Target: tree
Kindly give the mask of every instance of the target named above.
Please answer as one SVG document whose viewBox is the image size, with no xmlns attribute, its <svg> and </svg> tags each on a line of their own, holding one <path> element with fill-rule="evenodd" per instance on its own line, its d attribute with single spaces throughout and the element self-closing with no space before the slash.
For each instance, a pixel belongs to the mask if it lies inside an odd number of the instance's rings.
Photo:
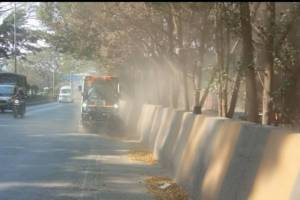
<svg viewBox="0 0 300 200">
<path fill-rule="evenodd" d="M 274 72 L 274 56 L 273 58 L 274 49 L 275 25 L 275 2 L 269 2 L 271 3 L 266 3 L 266 20 L 267 26 L 266 30 L 267 36 L 265 42 L 265 55 L 266 65 L 264 74 L 263 101 L 263 109 L 262 120 L 262 124 L 270 124 L 271 121 L 273 116 L 272 105 L 273 82 Z"/>
<path fill-rule="evenodd" d="M 293 3 L 288 5 L 289 10 L 284 10 L 282 15 L 275 11 L 275 4 L 269 3 L 187 3 L 153 2 L 128 3 L 122 2 L 100 3 L 57 3 L 51 2 L 42 4 L 39 10 L 40 18 L 50 31 L 47 35 L 47 41 L 57 48 L 60 53 L 67 53 L 78 59 L 84 58 L 97 61 L 99 67 L 120 75 L 126 89 L 132 98 L 141 104 L 145 102 L 189 110 L 191 106 L 191 99 L 194 98 L 195 105 L 203 106 L 207 95 L 217 92 L 220 101 L 219 110 L 221 116 L 233 117 L 236 105 L 242 105 L 249 121 L 258 122 L 258 112 L 262 110 L 260 106 L 263 102 L 263 113 L 270 113 L 263 116 L 263 121 L 271 121 L 270 117 L 274 107 L 281 108 L 276 110 L 276 116 L 279 112 L 284 113 L 284 106 L 291 110 L 296 104 L 285 95 L 293 95 L 298 87 L 299 81 L 297 77 L 299 57 L 297 53 L 298 30 L 295 26 L 299 15 L 298 5 Z M 264 5 L 268 5 L 269 16 L 265 17 Z M 243 106 L 239 97 L 245 93 L 246 97 Z M 268 75 L 261 76 L 262 68 Z M 267 23 L 260 23 L 261 19 L 265 19 Z M 262 57 L 266 58 L 264 63 L 260 62 Z M 231 96 L 231 103 L 228 102 L 228 96 Z M 276 23 L 276 34 L 273 28 Z M 214 58 L 218 58 L 217 64 Z M 217 26 L 214 27 L 214 20 Z"/>
<path fill-rule="evenodd" d="M 252 39 L 252 31 L 250 17 L 249 3 L 243 2 L 244 3 L 240 3 L 240 15 L 242 35 L 242 43 L 243 47 L 242 52 L 242 65 L 244 72 L 245 70 L 246 82 L 246 93 L 247 105 L 246 103 L 247 119 L 250 121 L 254 122 L 258 122 L 258 103 L 256 85 L 255 73 L 254 64 L 253 50 Z"/>
<path fill-rule="evenodd" d="M 39 37 L 38 33 L 36 31 L 28 30 L 30 29 L 24 27 L 26 23 L 26 14 L 25 10 L 21 9 L 16 11 L 16 17 L 16 55 L 20 58 L 24 58 L 24 55 L 29 52 L 38 51 L 39 49 L 36 45 L 37 42 Z M 3 22 L 0 26 L 0 36 L 1 34 L 0 43 L 0 58 L 8 58 L 14 55 L 13 46 L 14 41 L 13 37 L 14 33 L 14 18 L 13 13 L 11 13 L 6 17 L 4 18 Z"/>
</svg>

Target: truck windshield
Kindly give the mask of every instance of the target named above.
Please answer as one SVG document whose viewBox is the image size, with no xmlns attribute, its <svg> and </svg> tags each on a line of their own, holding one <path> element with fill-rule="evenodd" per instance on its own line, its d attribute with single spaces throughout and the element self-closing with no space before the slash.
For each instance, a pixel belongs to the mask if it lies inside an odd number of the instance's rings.
<svg viewBox="0 0 300 200">
<path fill-rule="evenodd" d="M 14 86 L 0 86 L 0 96 L 10 96 L 14 94 Z"/>
<path fill-rule="evenodd" d="M 112 103 L 116 102 L 118 98 L 117 93 L 117 86 L 115 82 L 106 80 L 97 80 L 93 85 L 94 91 L 93 89 L 93 94 L 90 94 L 91 97 L 96 95 L 96 96 L 100 97 L 104 99 L 110 103 Z"/>
<path fill-rule="evenodd" d="M 72 92 L 71 91 L 70 89 L 62 89 L 61 92 L 62 94 L 66 94 L 67 92 L 67 94 Z"/>
</svg>

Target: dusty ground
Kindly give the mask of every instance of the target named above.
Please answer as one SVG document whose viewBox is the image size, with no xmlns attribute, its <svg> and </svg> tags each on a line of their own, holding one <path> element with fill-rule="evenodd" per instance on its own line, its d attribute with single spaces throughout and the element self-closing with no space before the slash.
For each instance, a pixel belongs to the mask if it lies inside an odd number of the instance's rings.
<svg viewBox="0 0 300 200">
<path fill-rule="evenodd" d="M 156 200 L 188 200 L 188 197 L 185 191 L 179 186 L 171 179 L 167 177 L 159 176 L 150 176 L 145 179 L 145 181 L 146 187 L 149 193 L 153 194 Z M 136 161 L 144 162 L 145 163 L 151 165 L 157 165 L 158 161 L 154 159 L 153 154 L 150 152 L 146 150 L 130 150 L 128 154 L 129 159 Z M 165 188 L 163 187 L 166 186 Z"/>
<path fill-rule="evenodd" d="M 78 103 L 70 104 L 51 103 L 46 105 L 32 106 L 28 109 L 24 119 L 14 119 L 11 112 L 0 114 L 0 200 L 7 200 L 109 200 L 150 200 L 154 199 L 154 195 L 148 192 L 144 181 L 146 177 L 150 176 L 165 175 L 166 173 L 158 164 L 150 165 L 144 162 L 132 160 L 128 158 L 128 153 L 136 143 L 120 139 L 111 139 L 111 133 L 104 129 L 95 131 L 86 130 L 81 126 L 80 119 L 80 106 Z"/>
<path fill-rule="evenodd" d="M 150 177 L 145 180 L 148 191 L 154 194 L 155 198 L 158 200 L 188 200 L 188 197 L 185 191 L 173 181 L 173 180 L 166 177 L 156 176 L 152 176 L 154 177 Z M 166 184 L 170 185 L 165 188 L 162 187 Z"/>
<path fill-rule="evenodd" d="M 155 160 L 152 153 L 148 151 L 144 150 L 133 150 L 129 151 L 128 157 L 132 160 L 146 162 L 144 163 L 151 164 L 156 164 L 157 162 L 157 160 Z"/>
</svg>

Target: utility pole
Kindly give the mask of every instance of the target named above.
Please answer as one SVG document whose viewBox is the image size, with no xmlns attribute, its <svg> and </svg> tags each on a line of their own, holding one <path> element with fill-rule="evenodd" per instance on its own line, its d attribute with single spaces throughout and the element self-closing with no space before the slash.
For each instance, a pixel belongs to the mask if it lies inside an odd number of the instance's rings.
<svg viewBox="0 0 300 200">
<path fill-rule="evenodd" d="M 71 88 L 72 86 L 72 71 L 70 71 L 69 80 L 69 84 Z"/>
<path fill-rule="evenodd" d="M 55 96 L 55 70 L 53 67 L 52 81 L 52 92 L 54 98 Z"/>
<path fill-rule="evenodd" d="M 14 70 L 16 74 L 17 72 L 17 66 L 16 51 L 16 2 L 14 2 L 14 41 L 13 45 L 14 57 Z"/>
<path fill-rule="evenodd" d="M 55 73 L 57 69 L 57 56 L 56 52 L 51 52 L 52 62 L 52 71 L 53 69 L 52 78 L 52 96 L 55 97 L 55 84 L 56 86 L 55 77 Z"/>
</svg>

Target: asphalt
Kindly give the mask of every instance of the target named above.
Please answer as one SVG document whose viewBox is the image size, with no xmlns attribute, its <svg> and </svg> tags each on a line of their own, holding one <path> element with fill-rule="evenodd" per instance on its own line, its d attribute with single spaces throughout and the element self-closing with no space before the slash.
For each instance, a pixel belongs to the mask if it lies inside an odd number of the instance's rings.
<svg viewBox="0 0 300 200">
<path fill-rule="evenodd" d="M 14 119 L 11 113 L 0 114 L 0 200 L 93 200 L 143 200 L 154 199 L 152 195 L 148 193 L 144 184 L 144 180 L 147 176 L 158 175 L 162 175 L 164 172 L 159 165 L 147 165 L 143 163 L 134 161 L 130 161 L 127 157 L 128 151 L 136 144 L 133 142 L 109 137 L 110 131 L 103 129 L 87 130 L 81 126 L 80 119 L 80 107 L 79 103 L 64 104 L 52 103 L 28 107 L 25 118 L 21 119 Z"/>
</svg>

